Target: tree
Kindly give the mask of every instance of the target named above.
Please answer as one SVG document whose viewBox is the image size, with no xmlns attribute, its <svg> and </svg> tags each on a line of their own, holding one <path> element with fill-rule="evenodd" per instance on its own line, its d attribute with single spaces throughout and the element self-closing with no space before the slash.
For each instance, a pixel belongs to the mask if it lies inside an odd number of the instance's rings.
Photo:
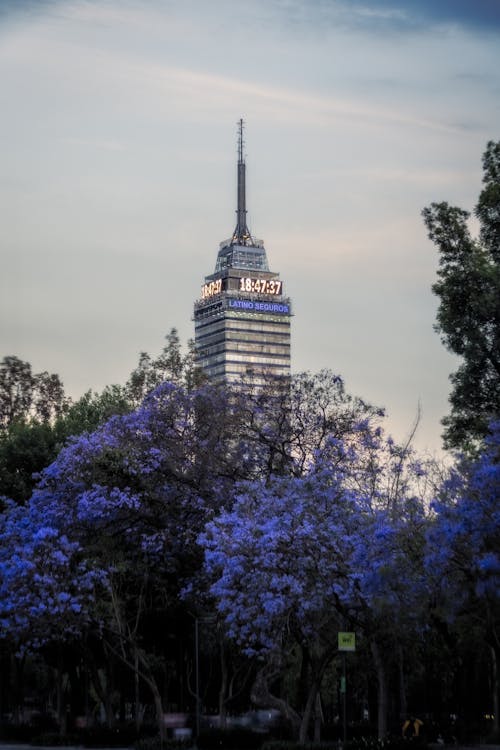
<svg viewBox="0 0 500 750">
<path fill-rule="evenodd" d="M 473 461 L 462 460 L 443 487 L 440 499 L 432 505 L 437 517 L 428 532 L 427 541 L 426 563 L 429 575 L 434 582 L 437 606 L 443 619 L 454 623 L 456 632 L 460 632 L 461 625 L 466 624 L 468 633 L 476 631 L 475 651 L 478 657 L 485 642 L 490 650 L 492 680 L 491 701 L 488 712 L 495 715 L 495 725 L 498 730 L 498 711 L 499 697 L 498 666 L 500 662 L 500 512 L 498 502 L 500 495 L 500 421 L 490 425 L 482 453 Z"/>
<path fill-rule="evenodd" d="M 207 589 L 206 571 L 212 575 L 213 593 L 233 640 L 231 654 L 237 653 L 234 638 L 252 655 L 242 669 L 240 687 L 249 668 L 258 672 L 251 692 L 257 702 L 282 706 L 305 737 L 326 670 L 331 668 L 338 628 L 351 625 L 358 633 L 379 685 L 379 731 L 383 735 L 387 726 L 389 679 L 397 647 L 414 636 L 421 587 L 422 489 L 426 474 L 407 446 L 399 447 L 384 436 L 379 424 L 382 412 L 346 394 L 342 380 L 328 372 L 293 377 L 289 387 L 253 393 L 206 384 L 197 388 L 163 382 L 132 412 L 112 417 L 98 427 L 70 440 L 43 472 L 31 499 L 21 508 L 9 502 L 0 523 L 0 617 L 3 633 L 15 649 L 33 649 L 56 662 L 54 655 L 62 644 L 68 654 L 86 648 L 87 667 L 98 695 L 110 694 L 109 685 L 100 684 L 93 664 L 121 663 L 132 683 L 147 685 L 160 719 L 173 663 L 185 670 L 187 606 L 198 618 L 204 614 L 188 592 Z M 106 404 L 86 397 L 74 414 L 77 424 L 89 424 L 106 414 Z M 221 706 L 233 697 L 227 649 L 221 651 Z M 294 687 L 286 703 L 272 683 L 277 675 Z M 205 548 L 216 555 L 203 571 L 203 550 L 197 542 L 206 527 Z M 212 612 L 213 599 L 207 597 L 201 606 Z M 229 591 L 217 589 L 221 579 Z"/>
<path fill-rule="evenodd" d="M 425 504 L 413 494 L 424 472 L 408 451 L 401 451 L 376 428 L 363 419 L 342 436 L 328 435 L 299 475 L 276 475 L 243 484 L 230 505 L 208 524 L 200 540 L 205 549 L 205 565 L 212 580 L 211 591 L 229 634 L 247 654 L 260 657 L 265 665 L 259 672 L 253 691 L 254 700 L 280 709 L 295 728 L 300 742 L 305 742 L 325 671 L 337 652 L 337 631 L 354 628 L 363 635 L 371 651 L 379 689 L 378 736 L 386 735 L 388 706 L 387 663 L 403 631 L 414 632 L 422 587 L 422 531 L 425 525 Z M 297 659 L 302 665 L 298 671 L 305 679 L 305 702 L 274 695 L 269 686 Z"/>
<path fill-rule="evenodd" d="M 19 504 L 24 504 L 30 497 L 37 480 L 36 476 L 55 458 L 60 447 L 59 441 L 52 425 L 45 423 L 32 422 L 28 423 L 13 422 L 0 436 L 0 497 L 7 497 Z"/>
<path fill-rule="evenodd" d="M 132 409 L 120 386 L 112 386 L 104 389 L 101 394 L 87 392 L 76 402 L 66 407 L 65 412 L 49 422 L 33 418 L 21 421 L 15 420 L 0 434 L 0 497 L 4 496 L 21 504 L 26 503 L 32 493 L 41 473 L 55 458 L 69 437 L 94 430 L 114 414 L 127 413 Z"/>
<path fill-rule="evenodd" d="M 478 241 L 472 238 L 467 225 L 468 212 L 444 202 L 432 204 L 423 210 L 423 216 L 430 238 L 438 247 L 440 254 L 438 278 L 432 289 L 440 299 L 436 327 L 448 349 L 459 356 L 462 361 L 457 371 L 451 375 L 452 389 L 450 397 L 451 413 L 441 421 L 445 428 L 443 435 L 446 448 L 477 449 L 487 432 L 489 422 L 500 415 L 500 142 L 489 141 L 483 157 L 483 178 L 484 186 L 475 209 L 480 228 Z"/>
<path fill-rule="evenodd" d="M 57 643 L 95 640 L 148 686 L 155 704 L 160 728 L 163 732 L 163 693 L 161 686 L 167 667 L 165 633 L 177 616 L 180 589 L 201 566 L 201 553 L 195 542 L 209 515 L 223 503 L 234 480 L 246 477 L 253 461 L 236 439 L 237 399 L 229 400 L 224 390 L 208 386 L 193 391 L 165 382 L 147 396 L 140 408 L 129 414 L 113 417 L 92 433 L 85 433 L 69 442 L 43 474 L 28 504 L 23 508 L 10 503 L 0 521 L 0 619 L 3 631 L 18 648 L 46 649 Z"/>
<path fill-rule="evenodd" d="M 138 406 L 146 395 L 163 382 L 183 383 L 187 388 L 194 388 L 203 383 L 206 379 L 202 372 L 196 366 L 194 360 L 194 346 L 192 341 L 188 342 L 188 352 L 183 356 L 179 337 L 176 328 L 172 328 L 165 338 L 167 342 L 158 357 L 154 360 L 147 352 L 141 352 L 137 368 L 132 372 L 125 387 L 126 394 L 133 406 Z"/>
<path fill-rule="evenodd" d="M 259 447 L 259 457 L 260 475 L 281 474 L 304 475 L 317 453 L 333 437 L 346 441 L 354 435 L 359 438 L 358 424 L 363 423 L 366 427 L 379 424 L 385 410 L 373 406 L 347 392 L 342 378 L 326 368 L 317 373 L 304 372 L 295 374 L 288 382 L 270 380 L 268 388 L 246 389 L 242 405 L 245 421 L 245 435 L 250 437 Z"/>
<path fill-rule="evenodd" d="M 61 448 L 68 437 L 79 435 L 84 432 L 92 432 L 114 415 L 121 415 L 129 413 L 133 407 L 126 395 L 124 388 L 118 385 L 105 386 L 101 393 L 88 391 L 76 401 L 71 404 L 64 415 L 56 421 L 54 426 Z"/>
<path fill-rule="evenodd" d="M 4 429 L 15 422 L 25 422 L 32 418 L 42 422 L 49 422 L 63 413 L 68 403 L 64 393 L 64 389 L 58 375 L 45 372 L 34 374 L 30 364 L 14 356 L 5 356 L 0 365 L 0 429 Z"/>
<path fill-rule="evenodd" d="M 33 475 L 43 469 L 56 456 L 59 440 L 54 430 L 55 421 L 62 420 L 69 406 L 69 400 L 65 396 L 63 386 L 58 375 L 45 372 L 34 374 L 30 364 L 14 356 L 5 356 L 0 365 L 0 497 L 6 496 L 19 502 L 25 502 L 30 495 L 34 485 Z"/>
<path fill-rule="evenodd" d="M 31 365 L 15 357 L 5 357 L 0 367 L 0 495 L 24 504 L 30 496 L 40 472 L 52 462 L 69 437 L 94 430 L 113 415 L 127 413 L 139 405 L 146 395 L 165 380 L 184 384 L 193 389 L 205 380 L 195 366 L 192 345 L 189 341 L 187 353 L 183 355 L 177 333 L 174 327 L 167 336 L 167 343 L 158 358 L 153 359 L 146 353 L 141 354 L 138 368 L 134 369 L 125 387 L 114 385 L 105 387 L 101 394 L 89 391 L 74 403 L 66 397 L 59 376 L 45 372 L 33 375 Z"/>
</svg>

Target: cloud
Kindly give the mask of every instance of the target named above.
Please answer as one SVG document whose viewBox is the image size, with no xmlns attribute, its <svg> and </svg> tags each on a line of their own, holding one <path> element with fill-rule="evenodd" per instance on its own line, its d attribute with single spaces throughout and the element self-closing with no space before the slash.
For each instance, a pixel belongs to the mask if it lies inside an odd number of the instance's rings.
<svg viewBox="0 0 500 750">
<path fill-rule="evenodd" d="M 500 4 L 495 0 L 441 0 L 437 2 L 433 0 L 370 0 L 370 6 L 375 5 L 384 8 L 397 9 L 405 8 L 406 18 L 430 25 L 437 25 L 447 24 L 458 25 L 466 29 L 486 31 L 500 31 Z"/>
<path fill-rule="evenodd" d="M 321 4 L 323 22 L 328 19 L 332 23 L 339 22 L 354 28 L 366 29 L 372 32 L 400 33 L 419 32 L 425 29 L 448 27 L 453 26 L 476 32 L 487 33 L 496 33 L 500 31 L 500 5 L 497 0 L 423 0 L 347 0 L 339 0 Z M 303 6 L 303 0 L 299 0 L 291 7 Z"/>
<path fill-rule="evenodd" d="M 4 252 L 2 308 L 6 345 L 39 369 L 58 370 L 73 394 L 125 379 L 140 350 L 158 351 L 165 330 L 176 324 L 184 341 L 192 335 L 192 305 L 205 274 L 213 272 L 219 241 L 233 230 L 235 191 L 235 121 L 242 115 L 248 124 L 248 200 L 250 229 L 265 239 L 272 269 L 280 272 L 294 304 L 293 338 L 294 368 L 330 366 L 346 372 L 358 392 L 403 414 L 412 410 L 431 371 L 424 408 L 439 387 L 440 397 L 433 413 L 446 414 L 448 359 L 439 364 L 436 352 L 445 353 L 432 329 L 435 304 L 430 292 L 438 260 L 420 218 L 420 209 L 440 198 L 470 208 L 481 185 L 480 151 L 499 123 L 498 45 L 474 23 L 442 22 L 429 4 L 389 0 L 212 0 L 71 0 L 37 3 L 10 3 L 12 23 L 0 24 L 0 136 L 6 145 L 0 188 L 5 217 L 2 226 Z"/>
<path fill-rule="evenodd" d="M 461 127 L 441 120 L 422 117 L 418 113 L 381 105 L 368 105 L 357 99 L 309 92 L 288 86 L 279 86 L 232 75 L 225 75 L 140 59 L 117 52 L 89 50 L 84 46 L 59 41 L 56 49 L 39 39 L 38 43 L 26 38 L 24 46 L 18 43 L 12 51 L 13 58 L 31 58 L 33 65 L 40 61 L 43 67 L 50 68 L 53 78 L 67 78 L 72 67 L 72 83 L 83 85 L 93 77 L 100 89 L 106 80 L 110 86 L 120 86 L 123 95 L 133 96 L 147 88 L 149 92 L 156 91 L 158 99 L 150 98 L 144 106 L 154 106 L 156 115 L 169 109 L 171 95 L 181 100 L 188 111 L 210 110 L 234 108 L 235 101 L 244 104 L 247 111 L 258 108 L 261 114 L 282 122 L 301 122 L 326 128 L 339 119 L 350 122 L 378 125 L 391 124 L 426 130 L 455 133 L 460 132 Z M 61 68 L 61 58 L 67 62 Z M 226 119 L 225 112 L 220 119 Z"/>
<path fill-rule="evenodd" d="M 0 17 L 6 19 L 27 16 L 32 16 L 39 15 L 60 0 L 3 0 L 0 3 Z"/>
</svg>

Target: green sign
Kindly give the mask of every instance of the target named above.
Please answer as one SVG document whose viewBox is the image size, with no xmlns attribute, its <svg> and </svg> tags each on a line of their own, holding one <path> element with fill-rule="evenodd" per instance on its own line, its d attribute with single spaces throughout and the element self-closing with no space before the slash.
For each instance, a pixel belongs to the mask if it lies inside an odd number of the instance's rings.
<svg viewBox="0 0 500 750">
<path fill-rule="evenodd" d="M 355 632 L 338 632 L 338 650 L 345 652 L 353 652 L 356 650 L 355 643 Z"/>
<path fill-rule="evenodd" d="M 345 676 L 341 676 L 340 681 L 340 692 L 341 694 L 345 694 L 346 692 L 346 678 Z"/>
</svg>

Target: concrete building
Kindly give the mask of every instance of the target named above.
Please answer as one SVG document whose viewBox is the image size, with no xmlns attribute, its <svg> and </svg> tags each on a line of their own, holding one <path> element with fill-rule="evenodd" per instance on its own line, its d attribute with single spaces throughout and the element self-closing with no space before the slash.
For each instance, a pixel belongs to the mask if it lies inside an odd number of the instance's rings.
<svg viewBox="0 0 500 750">
<path fill-rule="evenodd" d="M 290 373 L 290 340 L 291 302 L 284 292 L 284 285 L 277 272 L 270 271 L 263 241 L 253 238 L 247 226 L 246 211 L 246 170 L 243 149 L 243 120 L 239 121 L 238 140 L 237 185 L 237 222 L 232 237 L 220 243 L 214 272 L 206 277 L 200 295 L 194 306 L 196 364 L 213 380 L 233 383 L 250 380 L 254 384 L 263 384 L 274 378 L 288 377 Z"/>
</svg>

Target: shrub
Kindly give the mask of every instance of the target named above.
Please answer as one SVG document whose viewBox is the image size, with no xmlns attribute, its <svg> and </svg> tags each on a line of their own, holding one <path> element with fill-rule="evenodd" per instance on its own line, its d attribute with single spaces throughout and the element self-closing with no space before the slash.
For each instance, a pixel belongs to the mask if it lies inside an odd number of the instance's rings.
<svg viewBox="0 0 500 750">
<path fill-rule="evenodd" d="M 134 750 L 187 750 L 193 747 L 193 739 L 179 739 L 171 738 L 161 741 L 159 735 L 155 736 L 147 737 L 143 737 L 134 743 Z"/>
</svg>

